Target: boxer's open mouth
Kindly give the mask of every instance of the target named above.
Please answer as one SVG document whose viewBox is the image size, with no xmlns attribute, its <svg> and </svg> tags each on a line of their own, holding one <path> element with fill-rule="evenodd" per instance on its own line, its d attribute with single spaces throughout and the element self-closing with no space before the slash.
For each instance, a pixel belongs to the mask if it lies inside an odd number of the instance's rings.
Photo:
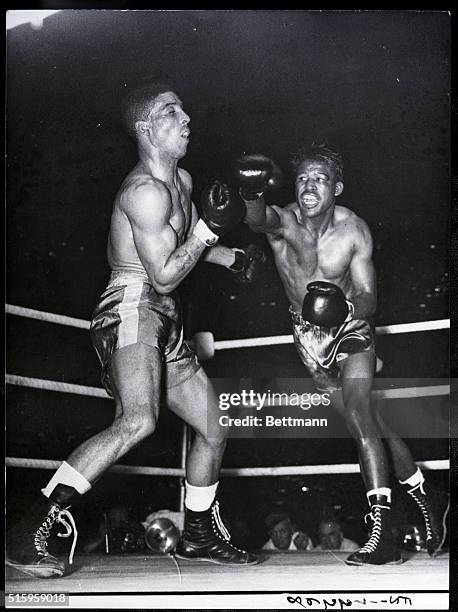
<svg viewBox="0 0 458 612">
<path fill-rule="evenodd" d="M 319 202 L 319 199 L 315 196 L 310 195 L 306 195 L 302 197 L 302 202 L 308 207 L 312 207 L 316 206 Z"/>
</svg>

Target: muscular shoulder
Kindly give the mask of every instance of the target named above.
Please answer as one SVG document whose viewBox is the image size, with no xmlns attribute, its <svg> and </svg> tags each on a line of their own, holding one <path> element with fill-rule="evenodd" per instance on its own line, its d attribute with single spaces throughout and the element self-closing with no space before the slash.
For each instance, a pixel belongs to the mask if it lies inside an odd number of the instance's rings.
<svg viewBox="0 0 458 612">
<path fill-rule="evenodd" d="M 159 180 L 151 176 L 145 175 L 141 175 L 132 177 L 123 184 L 119 200 L 121 209 L 126 213 L 129 218 L 134 218 L 140 215 L 145 215 L 157 217 L 167 216 L 170 212 L 171 204 L 171 200 L 170 193 L 166 186 Z"/>
<path fill-rule="evenodd" d="M 345 232 L 346 236 L 350 238 L 357 250 L 366 248 L 370 250 L 372 249 L 372 236 L 368 225 L 364 219 L 349 209 L 343 206 L 335 206 L 335 221 L 338 228 Z"/>
<path fill-rule="evenodd" d="M 293 223 L 297 221 L 296 215 L 290 207 L 295 205 L 292 203 L 285 207 L 276 205 L 270 205 L 266 207 L 267 225 L 265 231 L 270 240 L 278 240 L 284 238 L 290 227 Z"/>
<path fill-rule="evenodd" d="M 296 202 L 291 202 L 285 206 L 281 206 L 273 205 L 272 207 L 277 213 L 281 221 L 282 225 L 288 225 L 289 223 L 297 221 L 298 210 L 298 206 Z"/>
</svg>

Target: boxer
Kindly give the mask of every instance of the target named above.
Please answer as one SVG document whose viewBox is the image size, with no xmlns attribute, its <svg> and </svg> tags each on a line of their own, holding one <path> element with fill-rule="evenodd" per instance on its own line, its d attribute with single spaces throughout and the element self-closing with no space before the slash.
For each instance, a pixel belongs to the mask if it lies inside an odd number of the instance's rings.
<svg viewBox="0 0 458 612">
<path fill-rule="evenodd" d="M 295 181 L 295 201 L 285 206 L 266 205 L 263 193 L 278 186 L 282 175 L 280 168 L 269 158 L 263 155 L 243 155 L 235 162 L 235 178 L 246 207 L 245 221 L 253 231 L 264 233 L 271 247 L 278 272 L 290 304 L 294 341 L 301 360 L 310 373 L 318 389 L 333 392 L 333 404 L 342 415 L 357 445 L 361 470 L 370 509 L 371 527 L 369 539 L 361 549 L 352 553 L 346 561 L 349 565 L 396 564 L 402 561 L 391 532 L 391 492 L 384 438 L 390 450 L 396 476 L 421 510 L 425 525 L 427 545 L 430 554 L 435 555 L 442 545 L 445 537 L 445 528 L 434 508 L 434 500 L 406 444 L 372 411 L 371 396 L 376 358 L 372 317 L 376 308 L 376 275 L 372 258 L 372 237 L 367 223 L 347 207 L 336 205 L 336 199 L 343 191 L 343 164 L 340 152 L 328 146 L 313 144 L 300 151 L 294 159 Z"/>
<path fill-rule="evenodd" d="M 219 504 L 216 500 L 218 477 L 226 441 L 225 429 L 217 426 L 218 406 L 216 395 L 194 352 L 183 339 L 182 315 L 177 288 L 201 259 L 227 268 L 246 281 L 253 268 L 253 255 L 217 244 L 219 238 L 239 224 L 245 207 L 225 183 L 216 180 L 203 191 L 199 215 L 191 198 L 192 178 L 178 163 L 186 154 L 190 136 L 190 118 L 177 94 L 168 85 L 155 83 L 136 89 L 128 95 L 124 110 L 125 126 L 137 145 L 139 161 L 124 180 L 114 200 L 107 250 L 111 276 L 94 312 L 91 325 L 91 338 L 101 363 L 103 385 L 115 401 L 115 416 L 111 425 L 78 446 L 57 470 L 21 523 L 7 534 L 8 563 L 21 571 L 40 578 L 59 577 L 65 573 L 66 565 L 48 546 L 52 532 L 64 528 L 68 537 L 75 533 L 75 524 L 69 509 L 117 460 L 155 431 L 163 387 L 168 407 L 193 428 L 195 434 L 186 463 L 185 528 L 176 552 L 178 557 L 242 566 L 258 562 L 255 556 L 233 545 L 219 513 Z M 215 432 L 213 437 L 207 436 L 207 430 Z"/>
</svg>

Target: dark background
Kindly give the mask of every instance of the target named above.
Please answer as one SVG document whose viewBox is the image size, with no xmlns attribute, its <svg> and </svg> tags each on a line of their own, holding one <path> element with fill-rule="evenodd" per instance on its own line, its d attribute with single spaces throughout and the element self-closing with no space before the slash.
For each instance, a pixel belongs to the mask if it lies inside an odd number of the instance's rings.
<svg viewBox="0 0 458 612">
<path fill-rule="evenodd" d="M 287 179 L 283 188 L 269 196 L 272 203 L 293 199 L 290 157 L 301 143 L 324 137 L 339 145 L 345 159 L 345 190 L 339 201 L 364 217 L 373 231 L 379 295 L 376 325 L 439 319 L 448 317 L 450 42 L 448 13 L 421 11 L 334 12 L 294 11 L 164 11 L 66 10 L 47 18 L 41 31 L 24 24 L 7 32 L 7 119 L 6 299 L 7 303 L 88 319 L 109 274 L 104 252 L 113 198 L 123 178 L 136 161 L 136 150 L 121 128 L 119 108 L 128 87 L 157 77 L 169 79 L 182 99 L 193 129 L 187 156 L 181 163 L 193 175 L 195 203 L 208 178 L 227 173 L 232 159 L 242 151 L 269 154 L 284 168 Z M 228 271 L 202 263 L 182 285 L 189 334 L 210 329 L 217 340 L 291 333 L 286 299 L 265 240 L 241 225 L 223 240 L 231 247 L 255 242 L 266 249 L 268 261 L 255 285 L 238 286 Z M 110 423 L 112 402 L 15 387 L 7 387 L 7 456 L 64 459 L 75 446 Z M 7 373 L 99 386 L 99 366 L 86 331 L 9 316 L 7 320 Z M 304 524 L 317 522 L 312 509 L 342 504 L 342 515 L 358 540 L 359 514 L 365 511 L 363 489 L 357 474 L 339 477 L 224 479 L 220 489 L 228 512 L 245 516 L 283 502 L 301 508 Z M 224 461 L 225 467 L 356 462 L 356 451 L 351 440 L 330 441 L 297 440 L 231 440 Z M 447 377 L 449 334 L 438 331 L 379 337 L 378 351 L 385 364 L 381 377 Z M 300 377 L 306 375 L 292 345 L 221 352 L 205 366 L 210 376 Z M 143 518 L 147 510 L 178 505 L 177 479 L 106 476 L 87 497 L 100 508 L 130 497 L 134 512 Z M 164 409 L 156 433 L 121 461 L 128 464 L 178 466 L 181 424 Z M 8 501 L 13 513 L 24 505 L 24 494 L 46 484 L 51 472 L 13 469 L 8 471 Z M 415 459 L 447 458 L 447 440 L 410 440 Z M 447 486 L 447 473 L 432 472 L 429 479 L 441 489 Z M 311 492 L 301 493 L 304 482 Z"/>
</svg>

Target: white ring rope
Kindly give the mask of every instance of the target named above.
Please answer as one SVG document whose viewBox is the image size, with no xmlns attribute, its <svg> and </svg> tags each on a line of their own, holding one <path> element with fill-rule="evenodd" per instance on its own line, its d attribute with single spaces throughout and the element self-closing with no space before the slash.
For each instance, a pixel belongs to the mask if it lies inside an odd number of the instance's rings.
<svg viewBox="0 0 458 612">
<path fill-rule="evenodd" d="M 7 384 L 28 387 L 43 390 L 56 391 L 60 392 L 93 397 L 97 397 L 107 399 L 112 399 L 103 388 L 93 387 L 74 384 L 55 381 L 42 379 L 5 374 L 5 379 Z"/>
<path fill-rule="evenodd" d="M 85 329 L 90 329 L 90 321 L 42 311 L 22 307 L 14 305 L 6 304 L 5 307 L 5 313 L 43 321 L 74 327 Z"/>
<path fill-rule="evenodd" d="M 76 327 L 85 329 L 89 329 L 90 325 L 89 321 L 22 307 L 8 304 L 6 304 L 6 313 L 53 323 Z M 270 345 L 287 344 L 293 343 L 293 335 L 280 335 L 276 336 L 228 340 L 215 341 L 214 346 L 215 350 L 222 350 L 238 348 L 257 347 Z M 411 323 L 382 326 L 375 328 L 378 335 L 406 333 L 446 329 L 450 328 L 450 319 L 437 320 Z"/>
<path fill-rule="evenodd" d="M 101 398 L 108 399 L 112 399 L 103 388 L 93 387 L 61 382 L 6 374 L 5 379 L 7 384 L 39 389 Z M 377 399 L 399 399 L 438 396 L 450 395 L 450 385 L 434 385 L 429 386 L 397 388 L 374 390 L 372 395 Z M 286 399 L 289 401 L 269 402 L 265 403 L 263 407 L 282 406 L 289 406 L 294 404 L 286 394 L 282 394 L 282 399 Z"/>
<path fill-rule="evenodd" d="M 359 464 L 336 464 L 332 465 L 229 468 L 221 470 L 221 476 L 270 476 L 281 475 L 285 476 L 348 473 L 359 473 L 360 469 Z M 49 380 L 5 374 L 7 384 L 80 395 L 111 399 L 104 389 Z M 91 322 L 85 320 L 7 304 L 5 313 L 88 330 Z M 436 386 L 378 390 L 373 392 L 375 397 L 391 399 L 398 398 L 449 395 L 450 385 L 436 385 Z M 293 335 L 275 336 L 213 342 L 215 350 L 254 347 L 293 343 Z M 451 326 L 449 319 L 431 321 L 376 327 L 377 334 L 390 334 L 447 329 Z M 154 476 L 164 476 L 185 477 L 184 468 L 163 468 L 144 466 L 113 465 L 108 471 L 118 473 Z M 62 462 L 55 460 L 29 459 L 11 457 L 5 457 L 5 466 L 39 469 L 57 469 Z M 416 462 L 419 467 L 432 470 L 449 470 L 449 460 L 432 460 Z"/>
<path fill-rule="evenodd" d="M 288 476 L 295 476 L 327 474 L 351 474 L 360 472 L 359 464 L 329 464 L 325 465 L 260 467 L 232 468 L 222 468 L 220 475 L 230 477 Z M 185 468 L 172 468 L 141 466 L 113 465 L 108 471 L 115 473 L 154 476 L 164 476 L 185 477 Z M 41 469 L 57 469 L 62 462 L 57 460 L 50 460 L 9 457 L 5 457 L 5 463 L 7 467 Z M 416 464 L 421 468 L 432 470 L 449 470 L 449 460 L 437 460 L 417 461 Z"/>
<path fill-rule="evenodd" d="M 263 337 L 217 341 L 214 342 L 215 350 L 222 350 L 264 346 L 286 344 L 294 343 L 293 334 L 289 335 L 282 335 L 267 337 Z M 450 319 L 437 320 L 382 326 L 376 327 L 376 331 L 377 335 L 408 333 L 446 329 L 450 328 Z"/>
</svg>

